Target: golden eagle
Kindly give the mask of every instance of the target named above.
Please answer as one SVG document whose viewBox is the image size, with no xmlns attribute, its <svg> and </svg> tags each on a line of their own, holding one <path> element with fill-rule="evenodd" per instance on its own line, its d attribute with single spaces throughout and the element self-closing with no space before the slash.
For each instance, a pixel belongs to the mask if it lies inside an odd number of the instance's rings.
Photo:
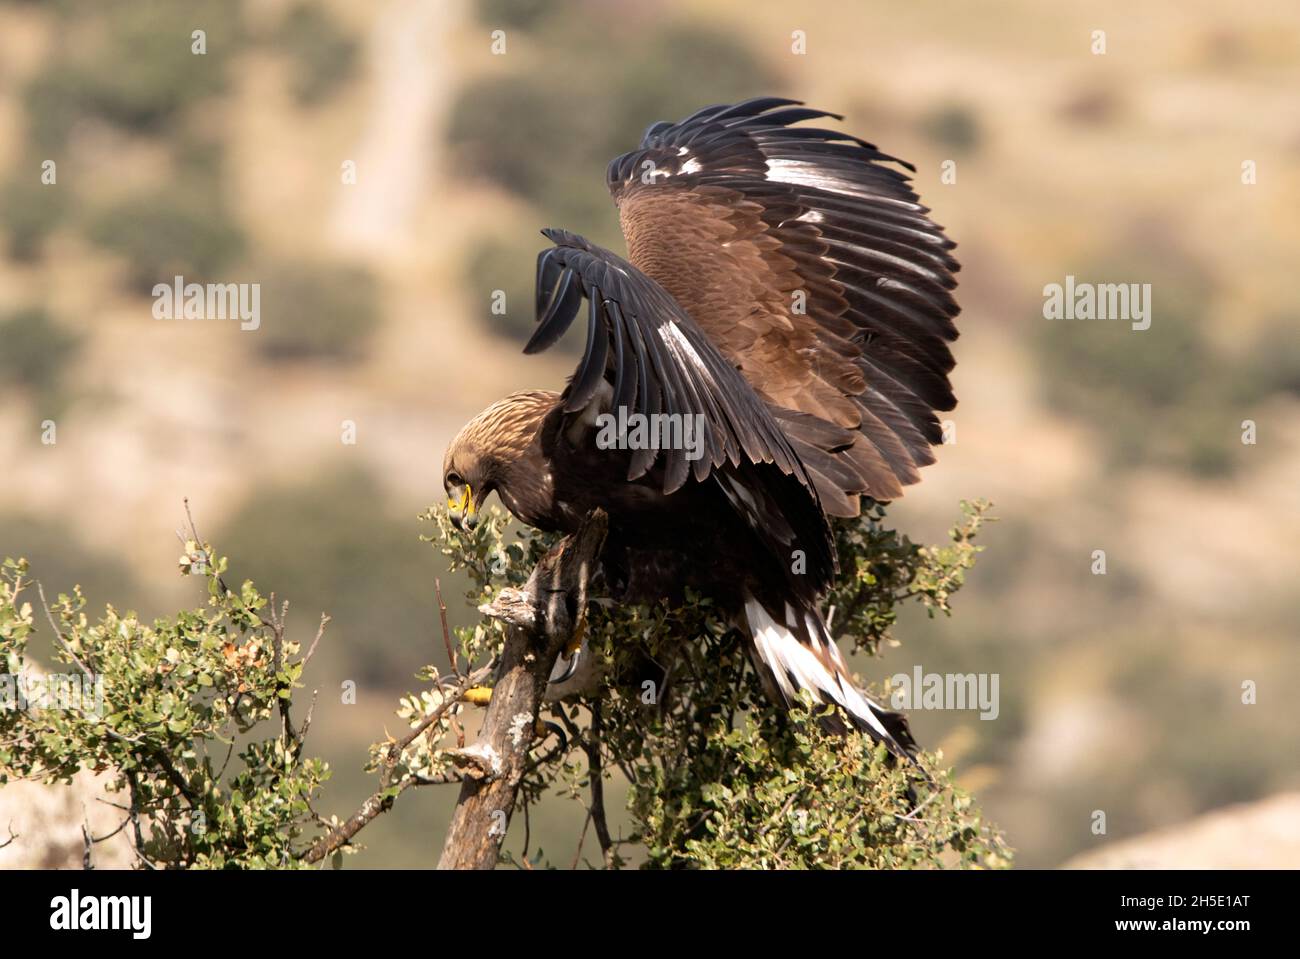
<svg viewBox="0 0 1300 959">
<path fill-rule="evenodd" d="M 629 251 L 626 259 L 559 228 L 541 231 L 554 244 L 538 256 L 536 280 L 537 328 L 523 351 L 532 354 L 554 345 L 587 304 L 586 346 L 564 392 L 521 391 L 496 402 L 466 425 L 446 451 L 443 479 L 454 523 L 472 528 L 484 499 L 494 490 L 515 517 L 537 529 L 570 532 L 597 506 L 610 515 L 602 570 L 613 595 L 633 601 L 676 601 L 686 585 L 710 597 L 751 640 L 751 656 L 772 698 L 789 706 L 802 688 L 903 758 L 917 750 L 903 714 L 883 709 L 858 690 L 821 614 L 820 601 L 838 571 L 828 517 L 857 517 L 862 496 L 889 501 L 918 479 L 942 433 L 935 412 L 955 406 L 948 378 L 956 314 L 953 243 L 929 217 L 908 182 L 912 166 L 847 133 L 796 124 L 833 115 L 787 99 L 766 97 L 704 108 L 679 122 L 650 125 L 638 149 L 613 160 L 606 175 Z"/>
</svg>

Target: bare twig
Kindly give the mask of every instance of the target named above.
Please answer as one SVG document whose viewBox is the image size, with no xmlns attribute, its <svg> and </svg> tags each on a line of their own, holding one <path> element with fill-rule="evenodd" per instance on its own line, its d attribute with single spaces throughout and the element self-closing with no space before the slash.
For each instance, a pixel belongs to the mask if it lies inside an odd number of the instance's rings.
<svg viewBox="0 0 1300 959">
<path fill-rule="evenodd" d="M 902 815 L 895 814 L 897 819 L 904 821 L 920 823 L 925 821 L 916 818 L 917 814 L 932 802 L 940 795 L 940 791 L 936 789 L 922 802 L 907 813 Z"/>
<path fill-rule="evenodd" d="M 590 808 L 588 809 L 580 835 L 574 857 L 570 865 L 570 870 L 576 870 L 581 860 L 582 851 L 586 835 L 592 819 Z"/>
<path fill-rule="evenodd" d="M 305 739 L 310 728 L 319 691 L 319 689 L 313 690 L 312 699 L 310 703 L 302 725 L 298 733 L 300 745 Z"/>
<path fill-rule="evenodd" d="M 183 503 L 193 540 L 197 544 L 203 549 L 205 561 L 215 571 L 213 564 L 213 558 L 205 546 L 204 541 L 198 531 L 190 509 L 189 499 L 185 496 Z M 275 630 L 273 622 L 256 610 L 245 605 L 243 609 L 258 620 L 262 626 L 270 630 Z M 242 594 L 232 591 L 220 574 L 216 574 L 216 580 L 224 593 L 238 599 Z"/>
<path fill-rule="evenodd" d="M 526 798 L 523 802 L 524 836 L 521 857 L 524 867 L 531 870 L 531 865 L 528 858 L 528 852 L 531 841 L 531 825 L 529 811 L 529 804 Z"/>
<path fill-rule="evenodd" d="M 460 670 L 457 655 L 451 640 L 447 617 L 447 611 L 441 591 L 439 578 L 435 578 L 435 592 L 439 610 L 443 642 L 449 665 L 455 675 L 460 676 Z"/>
<path fill-rule="evenodd" d="M 37 588 L 43 610 L 57 640 L 86 677 L 93 683 L 95 679 L 95 673 L 87 667 L 77 655 L 56 624 L 44 593 L 42 584 L 37 580 Z"/>
<path fill-rule="evenodd" d="M 140 816 L 141 808 L 138 787 L 134 775 L 127 772 L 126 776 L 131 802 L 130 818 L 134 840 L 134 849 L 137 859 L 148 868 L 155 870 L 159 867 L 150 860 L 144 852 L 145 841 L 141 825 Z"/>
<path fill-rule="evenodd" d="M 304 669 L 314 655 L 325 630 L 327 624 L 332 620 L 328 614 L 322 613 L 317 632 L 305 655 L 301 661 Z"/>
<path fill-rule="evenodd" d="M 602 855 L 606 868 L 615 868 L 616 864 L 612 841 L 609 833 L 604 805 L 602 753 L 602 717 L 601 704 L 597 701 L 591 705 L 591 725 L 589 735 L 583 744 L 588 760 L 588 772 L 591 801 L 590 813 L 602 851 Z"/>
<path fill-rule="evenodd" d="M 92 837 L 91 840 L 94 843 L 104 842 L 121 832 L 130 822 L 130 817 L 128 816 L 114 829 L 110 832 L 102 836 Z"/>
</svg>

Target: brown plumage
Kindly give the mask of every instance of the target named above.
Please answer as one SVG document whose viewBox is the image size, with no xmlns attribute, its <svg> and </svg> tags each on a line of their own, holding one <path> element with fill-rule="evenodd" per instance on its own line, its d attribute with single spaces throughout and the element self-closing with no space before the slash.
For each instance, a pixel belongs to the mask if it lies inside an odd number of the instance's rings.
<svg viewBox="0 0 1300 959">
<path fill-rule="evenodd" d="M 842 132 L 793 125 L 830 114 L 774 97 L 703 109 L 682 122 L 651 125 L 638 149 L 611 162 L 607 177 L 628 246 L 628 260 L 562 230 L 542 231 L 555 245 L 538 256 L 538 327 L 524 352 L 537 352 L 557 342 L 587 301 L 586 349 L 564 393 L 521 392 L 496 403 L 464 428 L 447 451 L 443 477 L 455 521 L 472 523 L 477 506 L 494 490 L 516 517 L 537 528 L 569 531 L 597 505 L 611 513 L 611 532 L 603 560 L 611 587 L 631 600 L 674 599 L 686 584 L 712 596 L 752 638 L 754 657 L 774 697 L 788 704 L 802 687 L 843 708 L 854 725 L 909 757 L 915 748 L 904 718 L 867 700 L 856 688 L 819 612 L 819 601 L 837 571 L 827 517 L 858 516 L 861 498 L 894 499 L 931 461 L 941 434 L 935 411 L 954 407 L 948 380 L 956 314 L 953 245 L 929 219 L 899 166 L 911 167 Z M 681 426 L 666 445 L 631 442 L 638 434 L 621 427 L 638 419 Z"/>
</svg>

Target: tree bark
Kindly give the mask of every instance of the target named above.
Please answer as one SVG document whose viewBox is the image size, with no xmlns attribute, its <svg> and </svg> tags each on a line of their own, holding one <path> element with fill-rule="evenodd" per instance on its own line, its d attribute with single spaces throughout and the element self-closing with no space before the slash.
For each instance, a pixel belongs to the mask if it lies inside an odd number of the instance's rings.
<svg viewBox="0 0 1300 959">
<path fill-rule="evenodd" d="M 587 516 L 577 532 L 561 541 L 539 561 L 522 590 L 504 589 L 480 611 L 506 622 L 506 637 L 499 673 L 477 742 L 451 754 L 465 777 L 438 865 L 438 869 L 492 869 L 498 864 L 500 844 L 506 835 L 534 737 L 539 710 L 550 674 L 559 654 L 585 622 L 587 585 L 604 541 L 608 521 L 605 512 L 597 510 Z"/>
</svg>

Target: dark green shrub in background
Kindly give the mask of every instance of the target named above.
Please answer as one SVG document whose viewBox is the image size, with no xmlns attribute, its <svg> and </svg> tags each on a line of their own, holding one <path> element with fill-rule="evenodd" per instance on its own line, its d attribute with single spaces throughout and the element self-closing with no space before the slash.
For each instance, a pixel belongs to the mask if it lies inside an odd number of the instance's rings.
<svg viewBox="0 0 1300 959">
<path fill-rule="evenodd" d="M 505 240 L 494 237 L 486 237 L 476 241 L 470 250 L 464 276 L 472 313 L 480 317 L 491 330 L 522 344 L 532 332 L 535 324 L 535 301 L 534 278 L 536 258 L 548 241 L 538 233 L 533 243 L 531 234 L 525 233 L 521 236 Z M 495 299 L 494 292 L 500 290 L 504 295 L 504 312 L 494 312 Z M 563 341 L 570 349 L 577 339 L 567 335 Z"/>
<path fill-rule="evenodd" d="M 335 93 L 355 74 L 360 46 L 330 12 L 318 2 L 300 2 L 290 8 L 272 38 L 275 50 L 287 54 L 292 64 L 291 89 L 299 104 L 305 106 L 317 105 Z"/>
<path fill-rule="evenodd" d="M 466 271 L 466 296 L 490 329 L 515 339 L 530 334 L 534 322 L 533 290 L 535 257 L 547 242 L 526 227 L 563 226 L 618 251 L 623 246 L 615 209 L 604 187 L 604 171 L 610 159 L 635 147 L 651 121 L 681 118 L 703 106 L 701 90 L 711 103 L 739 100 L 776 87 L 776 79 L 759 58 L 734 36 L 696 24 L 646 21 L 633 44 L 609 44 L 608 32 L 626 28 L 595 3 L 580 20 L 567 19 L 553 27 L 542 6 L 482 2 L 478 14 L 485 25 L 536 32 L 536 36 L 507 36 L 524 55 L 515 73 L 472 81 L 458 94 L 446 134 L 464 166 L 532 204 L 536 211 L 508 241 L 486 237 L 471 248 Z M 526 59 L 531 46 L 545 43 L 548 62 L 565 62 L 565 72 L 537 68 Z M 507 313 L 496 314 L 491 311 L 491 291 L 506 292 Z M 503 149 L 502 144 L 523 144 L 525 148 Z M 572 91 L 583 89 L 580 101 Z"/>
<path fill-rule="evenodd" d="M 35 143 L 44 150 L 61 148 L 74 124 L 81 118 L 95 118 L 141 134 L 158 133 L 186 110 L 226 89 L 228 64 L 241 39 L 241 3 L 224 0 L 203 0 L 182 4 L 159 0 L 84 0 L 65 2 L 57 6 L 64 19 L 61 29 L 65 42 L 65 51 L 30 82 L 24 96 Z M 206 54 L 192 53 L 194 30 L 206 31 Z"/>
<path fill-rule="evenodd" d="M 703 106 L 702 94 L 711 102 L 735 101 L 775 87 L 776 78 L 750 50 L 732 36 L 706 27 L 652 21 L 626 48 L 608 42 L 608 31 L 619 29 L 597 5 L 585 19 L 548 33 L 545 21 L 539 23 L 549 62 L 564 62 L 566 71 L 538 69 L 521 62 L 515 74 L 482 79 L 468 84 L 456 98 L 447 137 L 468 168 L 537 205 L 546 225 L 561 225 L 590 235 L 596 242 L 614 243 L 618 235 L 613 209 L 603 187 L 606 164 L 617 155 L 635 148 L 647 125 L 658 119 L 678 119 Z M 526 149 L 502 149 L 503 144 L 526 144 Z M 518 37 L 513 42 L 527 51 L 526 38 Z M 575 88 L 585 91 L 580 99 L 573 95 Z"/>
<path fill-rule="evenodd" d="M 1300 397 L 1300 315 L 1276 317 L 1267 322 L 1255 338 L 1241 370 L 1237 393 L 1247 403 L 1275 393 L 1286 393 Z"/>
<path fill-rule="evenodd" d="M 922 132 L 939 146 L 957 153 L 968 153 L 977 149 L 981 140 L 981 132 L 976 111 L 965 104 L 951 103 L 936 107 L 927 113 L 921 123 Z"/>
<path fill-rule="evenodd" d="M 495 29 L 506 29 L 513 28 L 527 30 L 537 27 L 556 6 L 548 0 L 478 0 L 476 12 L 479 20 L 483 25 Z"/>
<path fill-rule="evenodd" d="M 296 608 L 304 611 L 293 619 L 294 629 L 315 630 L 315 616 L 324 609 L 332 615 L 331 633 L 337 640 L 322 652 L 322 663 L 356 680 L 385 686 L 405 679 L 427 659 L 429 639 L 414 650 L 410 642 L 429 628 L 428 611 L 432 609 L 433 577 L 425 553 L 408 523 L 392 515 L 376 479 L 361 468 L 336 463 L 316 470 L 301 482 L 264 487 L 222 526 L 221 540 L 247 558 L 241 572 L 255 579 L 276 580 L 279 594 L 292 597 Z"/>
<path fill-rule="evenodd" d="M 51 518 L 12 511 L 17 504 L 0 504 L 0 555 L 19 551 L 42 571 L 46 581 L 52 584 L 78 584 L 91 604 L 98 608 L 114 599 L 140 595 L 139 584 L 117 554 L 103 551 L 86 543 L 83 532 L 74 523 L 62 518 Z M 49 663 L 53 650 L 52 637 L 46 635 L 33 651 L 37 658 Z"/>
<path fill-rule="evenodd" d="M 251 342 L 260 355 L 271 361 L 317 361 L 354 362 L 363 359 L 369 339 L 379 325 L 381 319 L 376 281 L 364 268 L 320 263 L 278 263 L 266 269 L 250 268 L 250 279 L 261 282 L 261 325 Z"/>
<path fill-rule="evenodd" d="M 0 388 L 15 387 L 30 391 L 41 405 L 59 401 L 65 367 L 75 355 L 80 343 L 80 337 L 57 324 L 46 310 L 38 307 L 29 307 L 5 314 L 0 314 Z"/>
<path fill-rule="evenodd" d="M 28 158 L 18 164 L 9 179 L 0 186 L 0 229 L 7 242 L 7 254 L 19 262 L 31 261 L 40 256 L 45 239 L 61 222 L 67 210 L 66 191 L 56 184 L 48 185 L 41 182 L 41 160 Z"/>
<path fill-rule="evenodd" d="M 236 278 L 225 273 L 244 251 L 245 241 L 243 232 L 229 216 L 229 208 L 215 197 L 173 187 L 158 193 L 142 194 L 113 203 L 91 218 L 88 229 L 90 240 L 122 258 L 127 266 L 129 283 L 136 292 L 147 296 L 156 283 L 171 283 L 175 275 L 183 276 L 187 282 L 233 282 Z"/>
<path fill-rule="evenodd" d="M 1098 264 L 1076 273 L 1076 283 L 1151 283 L 1150 329 L 1136 331 L 1126 319 L 1046 319 L 1035 316 L 1033 344 L 1045 397 L 1051 407 L 1091 425 L 1099 433 L 1110 464 L 1123 469 L 1151 464 L 1184 468 L 1205 476 L 1221 475 L 1234 469 L 1234 451 L 1240 444 L 1241 405 L 1231 401 L 1238 375 L 1232 363 L 1213 354 L 1206 329 L 1210 290 L 1192 262 L 1147 260 L 1135 255 L 1132 260 Z"/>
</svg>

